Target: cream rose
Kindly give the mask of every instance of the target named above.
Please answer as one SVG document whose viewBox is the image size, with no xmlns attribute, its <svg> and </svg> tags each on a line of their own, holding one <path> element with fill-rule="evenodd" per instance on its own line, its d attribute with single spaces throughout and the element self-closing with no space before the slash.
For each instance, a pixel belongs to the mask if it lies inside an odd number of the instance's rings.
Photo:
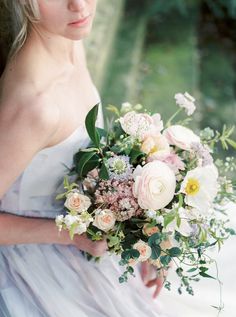
<svg viewBox="0 0 236 317">
<path fill-rule="evenodd" d="M 169 144 L 174 145 L 184 150 L 191 150 L 191 144 L 194 143 L 200 143 L 200 138 L 191 130 L 183 126 L 179 125 L 173 125 L 166 129 L 163 133 L 167 140 L 168 140 Z"/>
<path fill-rule="evenodd" d="M 142 142 L 141 149 L 142 151 L 147 154 L 149 159 L 158 159 L 159 155 L 161 157 L 164 155 L 170 154 L 170 148 L 169 144 L 167 140 L 163 135 L 159 134 L 155 135 L 151 135 L 144 139 L 143 144 Z"/>
<path fill-rule="evenodd" d="M 145 235 L 150 236 L 158 232 L 159 232 L 159 230 L 157 226 L 150 226 L 149 224 L 145 224 L 143 228 L 143 230 L 142 230 Z"/>
<path fill-rule="evenodd" d="M 105 210 L 97 210 L 93 224 L 93 225 L 102 230 L 105 232 L 106 232 L 113 228 L 115 224 L 116 220 L 116 219 L 112 211 L 108 209 L 103 209 Z"/>
<path fill-rule="evenodd" d="M 65 205 L 65 207 L 72 211 L 76 211 L 76 212 L 80 213 L 88 209 L 91 204 L 91 202 L 89 198 L 87 196 L 83 195 L 76 191 L 77 192 L 70 192 L 67 196 L 67 198 L 64 205 Z"/>
<path fill-rule="evenodd" d="M 144 262 L 142 261 L 146 261 L 149 257 L 150 258 L 152 252 L 151 248 L 148 244 L 141 240 L 138 241 L 138 242 L 133 245 L 133 248 L 139 251 L 140 255 L 138 259 L 138 260 Z"/>
<path fill-rule="evenodd" d="M 155 161 L 148 163 L 142 168 L 138 167 L 137 171 L 133 173 L 135 180 L 133 190 L 133 194 L 138 200 L 140 207 L 144 209 L 152 209 L 157 210 L 163 208 L 169 204 L 173 198 L 175 193 L 176 184 L 176 180 L 174 172 L 168 167 L 168 165 L 160 161 Z"/>
</svg>

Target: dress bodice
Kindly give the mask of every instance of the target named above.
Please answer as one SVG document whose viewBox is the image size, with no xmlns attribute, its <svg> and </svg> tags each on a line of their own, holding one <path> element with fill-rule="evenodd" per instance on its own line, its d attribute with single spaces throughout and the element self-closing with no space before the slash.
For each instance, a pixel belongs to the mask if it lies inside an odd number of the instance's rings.
<svg viewBox="0 0 236 317">
<path fill-rule="evenodd" d="M 63 200 L 55 200 L 56 195 L 61 192 L 63 192 L 63 178 L 68 172 L 68 168 L 72 168 L 73 156 L 79 149 L 87 146 L 89 142 L 88 135 L 84 124 L 82 124 L 68 137 L 61 142 L 53 146 L 42 149 L 35 155 L 29 164 L 12 185 L 2 198 L 0 202 L 0 211 L 21 215 L 35 217 L 44 217 L 53 218 L 62 211 L 63 205 Z M 97 121 L 97 126 L 101 127 L 103 124 L 102 108 L 100 103 L 99 109 L 99 113 Z"/>
</svg>

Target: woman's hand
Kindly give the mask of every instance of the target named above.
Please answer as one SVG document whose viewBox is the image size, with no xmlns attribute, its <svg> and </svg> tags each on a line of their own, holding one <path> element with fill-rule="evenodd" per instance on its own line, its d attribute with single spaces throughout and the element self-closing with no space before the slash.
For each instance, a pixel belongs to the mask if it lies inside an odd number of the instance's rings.
<svg viewBox="0 0 236 317">
<path fill-rule="evenodd" d="M 152 265 L 146 261 L 141 263 L 141 276 L 144 283 L 146 287 L 155 287 L 154 293 L 153 294 L 153 298 L 156 298 L 159 294 L 163 286 L 165 280 L 166 272 L 167 271 L 159 271 L 161 272 L 160 276 L 157 277 L 157 269 Z"/>
<path fill-rule="evenodd" d="M 107 241 L 106 240 L 94 241 L 90 240 L 86 235 L 87 234 L 83 234 L 81 235 L 75 235 L 73 241 L 71 241 L 71 244 L 75 245 L 77 248 L 90 254 L 95 257 L 99 257 L 105 254 L 105 253 L 108 249 Z"/>
</svg>

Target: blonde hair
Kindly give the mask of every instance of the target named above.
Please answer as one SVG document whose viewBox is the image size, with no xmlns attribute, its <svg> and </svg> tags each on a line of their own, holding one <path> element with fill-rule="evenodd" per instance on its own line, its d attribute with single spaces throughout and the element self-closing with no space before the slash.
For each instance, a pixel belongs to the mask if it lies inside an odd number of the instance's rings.
<svg viewBox="0 0 236 317">
<path fill-rule="evenodd" d="M 9 55 L 10 58 L 17 53 L 21 49 L 25 42 L 30 29 L 33 26 L 38 22 L 40 18 L 40 14 L 37 0 L 4 0 L 6 7 L 9 8 L 12 17 L 13 29 L 13 38 L 14 38 Z"/>
</svg>

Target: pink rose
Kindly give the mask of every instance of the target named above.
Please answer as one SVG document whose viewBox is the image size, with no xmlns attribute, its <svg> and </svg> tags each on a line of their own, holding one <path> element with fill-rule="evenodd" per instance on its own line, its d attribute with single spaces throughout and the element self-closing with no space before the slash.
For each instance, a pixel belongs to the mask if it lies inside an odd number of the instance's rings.
<svg viewBox="0 0 236 317">
<path fill-rule="evenodd" d="M 163 132 L 164 135 L 167 139 L 169 143 L 170 144 L 178 147 L 184 150 L 191 150 L 191 144 L 194 143 L 200 143 L 200 138 L 191 130 L 183 126 L 179 125 L 172 125 Z"/>
<path fill-rule="evenodd" d="M 138 200 L 139 206 L 143 209 L 150 209 L 157 210 L 163 208 L 169 204 L 173 198 L 175 193 L 176 184 L 176 180 L 174 172 L 168 167 L 168 165 L 160 161 L 155 161 L 148 163 L 142 168 L 140 166 L 135 170 L 133 175 L 135 179 L 133 190 L 134 195 Z"/>
</svg>

